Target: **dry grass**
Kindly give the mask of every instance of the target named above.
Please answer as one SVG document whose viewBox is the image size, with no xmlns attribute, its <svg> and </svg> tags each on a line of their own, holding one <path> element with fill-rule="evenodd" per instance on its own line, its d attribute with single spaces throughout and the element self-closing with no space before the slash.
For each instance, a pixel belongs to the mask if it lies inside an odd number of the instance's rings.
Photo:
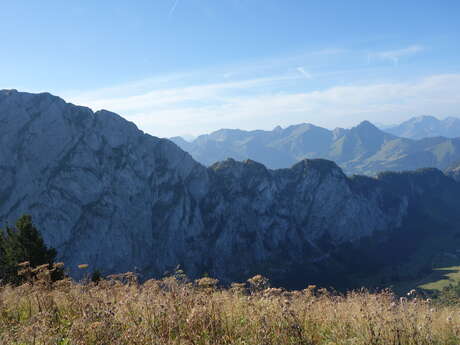
<svg viewBox="0 0 460 345">
<path fill-rule="evenodd" d="M 92 283 L 78 284 L 69 280 L 60 281 L 52 285 L 38 281 L 17 287 L 5 286 L 0 288 L 0 344 L 57 344 L 61 345 L 126 344 L 251 344 L 258 345 L 279 344 L 363 345 L 392 344 L 405 345 L 432 344 L 447 345 L 460 344 L 460 307 L 435 306 L 428 300 L 414 298 L 400 299 L 387 292 L 372 294 L 365 291 L 352 292 L 344 296 L 331 295 L 326 291 L 310 287 L 302 291 L 289 292 L 266 287 L 266 281 L 257 278 L 245 286 L 240 284 L 228 289 L 218 289 L 214 280 L 206 278 L 193 284 L 179 282 L 173 277 L 160 280 L 152 280 L 140 285 L 129 274 L 126 279 L 103 280 L 97 285 Z"/>
</svg>

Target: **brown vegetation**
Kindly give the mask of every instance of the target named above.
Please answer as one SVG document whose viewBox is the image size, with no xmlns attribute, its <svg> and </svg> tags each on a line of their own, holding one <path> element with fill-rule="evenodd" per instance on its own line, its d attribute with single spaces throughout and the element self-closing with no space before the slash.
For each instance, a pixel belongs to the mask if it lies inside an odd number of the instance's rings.
<svg viewBox="0 0 460 345">
<path fill-rule="evenodd" d="M 390 344 L 401 345 L 460 344 L 460 307 L 434 305 L 431 301 L 418 298 L 412 293 L 409 297 L 400 299 L 387 291 L 375 294 L 364 291 L 351 292 L 342 296 L 330 294 L 328 291 L 311 286 L 301 291 L 288 292 L 281 289 L 267 287 L 267 281 L 261 276 L 255 277 L 246 284 L 235 284 L 229 289 L 218 289 L 216 279 L 204 278 L 193 283 L 172 277 L 161 280 L 151 280 L 140 285 L 131 275 L 113 277 L 109 280 L 80 284 L 67 279 L 51 283 L 44 274 L 42 279 L 36 279 L 18 287 L 8 286 L 0 287 L 0 344 L 57 344 L 61 345 L 130 344 L 255 344 L 355 345 Z"/>
</svg>

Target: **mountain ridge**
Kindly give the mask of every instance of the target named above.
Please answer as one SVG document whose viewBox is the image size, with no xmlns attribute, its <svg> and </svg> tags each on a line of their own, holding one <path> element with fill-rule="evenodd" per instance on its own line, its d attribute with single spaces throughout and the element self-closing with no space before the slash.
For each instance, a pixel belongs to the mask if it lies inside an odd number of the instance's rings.
<svg viewBox="0 0 460 345">
<path fill-rule="evenodd" d="M 426 138 L 415 140 L 399 137 L 381 130 L 368 121 L 364 121 L 350 129 L 337 128 L 331 131 L 311 124 L 292 125 L 283 129 L 279 127 L 271 131 L 220 130 L 209 134 L 200 136 L 192 142 L 184 143 L 177 138 L 170 138 L 183 149 L 187 151 L 198 161 L 208 166 L 215 162 L 229 157 L 240 160 L 249 159 L 259 161 L 270 168 L 286 168 L 305 158 L 320 158 L 334 160 L 348 174 L 365 174 L 374 175 L 381 171 L 388 170 L 404 171 L 427 167 L 434 167 L 444 170 L 460 159 L 460 138 Z"/>
<path fill-rule="evenodd" d="M 444 209 L 459 215 L 460 205 L 453 201 L 460 191 L 460 185 L 437 170 L 429 170 L 424 173 L 403 173 L 373 177 L 356 176 L 348 178 L 336 163 L 320 159 L 305 159 L 289 168 L 272 170 L 253 160 L 239 161 L 230 159 L 206 168 L 169 140 L 156 138 L 142 132 L 135 125 L 108 111 L 93 112 L 88 108 L 75 106 L 48 94 L 31 94 L 0 91 L 0 172 L 3 178 L 0 188 L 0 219 L 2 223 L 11 222 L 23 213 L 31 214 L 46 243 L 57 249 L 59 259 L 64 261 L 74 277 L 81 274 L 76 265 L 86 263 L 106 274 L 136 270 L 143 278 L 158 277 L 180 265 L 192 278 L 207 273 L 226 282 L 242 280 L 261 272 L 283 286 L 300 286 L 308 282 L 330 283 L 347 275 L 355 264 L 346 257 L 360 256 L 362 263 L 355 267 L 355 271 L 364 270 L 365 262 L 375 260 L 375 254 L 364 252 L 362 241 L 369 241 L 379 248 L 378 262 L 380 266 L 387 259 L 393 236 L 412 236 L 416 224 L 435 224 L 446 217 L 435 217 L 423 207 L 414 217 L 413 210 L 421 197 L 436 210 L 437 205 L 447 205 Z M 458 225 L 456 218 L 444 225 L 449 229 Z M 403 176 L 405 189 L 400 187 L 400 179 L 387 176 Z M 427 179 L 435 184 L 426 184 Z"/>
<path fill-rule="evenodd" d="M 386 127 L 383 131 L 402 137 L 413 139 L 420 139 L 430 137 L 440 137 L 453 138 L 460 137 L 460 118 L 450 117 L 440 120 L 433 116 L 427 115 L 421 115 L 423 116 L 413 117 L 406 121 L 394 126 Z"/>
</svg>

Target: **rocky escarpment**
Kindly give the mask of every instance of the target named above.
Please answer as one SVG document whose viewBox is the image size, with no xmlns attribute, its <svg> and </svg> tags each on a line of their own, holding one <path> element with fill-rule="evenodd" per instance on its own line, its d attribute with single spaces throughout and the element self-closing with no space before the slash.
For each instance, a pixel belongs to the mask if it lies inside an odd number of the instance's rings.
<svg viewBox="0 0 460 345">
<path fill-rule="evenodd" d="M 208 183 L 208 171 L 169 141 L 155 138 L 140 132 L 135 125 L 110 112 L 104 111 L 93 113 L 90 109 L 65 103 L 62 99 L 46 94 L 37 95 L 4 90 L 0 95 L 0 158 L 0 172 L 3 180 L 0 189 L 0 216 L 3 223 L 10 222 L 23 213 L 30 213 L 43 234 L 47 243 L 57 248 L 61 259 L 71 268 L 80 263 L 87 263 L 109 272 L 131 270 L 136 267 L 154 272 L 176 263 L 177 257 L 184 257 L 185 237 L 194 229 L 203 227 L 199 212 L 194 213 L 193 208 L 197 201 L 207 193 Z"/>
<path fill-rule="evenodd" d="M 228 273 L 233 277 L 240 275 L 246 276 L 257 271 L 266 273 L 272 270 L 287 270 L 292 265 L 302 262 L 315 262 L 328 255 L 328 249 L 321 246 L 326 237 L 329 246 L 369 236 L 376 232 L 399 228 L 407 209 L 407 199 L 399 196 L 393 205 L 386 205 L 387 193 L 378 186 L 363 194 L 355 190 L 354 185 L 333 162 L 322 160 L 305 160 L 288 169 L 270 171 L 262 165 L 252 161 L 238 162 L 230 159 L 211 166 L 211 187 L 208 195 L 202 202 L 206 234 L 211 234 L 212 238 L 210 243 L 212 267 L 221 277 Z"/>
<path fill-rule="evenodd" d="M 205 168 L 170 141 L 153 137 L 138 130 L 135 125 L 108 111 L 93 112 L 87 108 L 75 106 L 49 94 L 31 94 L 8 90 L 0 92 L 0 171 L 2 178 L 0 189 L 0 218 L 3 223 L 11 222 L 23 213 L 30 213 L 48 244 L 56 248 L 72 273 L 76 274 L 76 265 L 85 263 L 106 273 L 121 272 L 135 269 L 145 277 L 158 276 L 180 264 L 192 276 L 206 272 L 226 281 L 241 279 L 260 272 L 281 278 L 296 267 L 309 267 L 330 259 L 336 247 L 378 234 L 403 231 L 413 202 L 424 193 L 424 182 L 407 176 L 413 188 L 392 188 L 398 184 L 389 178 L 347 177 L 333 162 L 322 160 L 303 160 L 289 169 L 271 170 L 253 161 L 238 162 L 230 159 Z M 450 202 L 450 194 L 459 191 L 450 186 L 439 198 Z M 444 179 L 454 181 L 441 174 L 437 183 L 443 185 Z"/>
</svg>

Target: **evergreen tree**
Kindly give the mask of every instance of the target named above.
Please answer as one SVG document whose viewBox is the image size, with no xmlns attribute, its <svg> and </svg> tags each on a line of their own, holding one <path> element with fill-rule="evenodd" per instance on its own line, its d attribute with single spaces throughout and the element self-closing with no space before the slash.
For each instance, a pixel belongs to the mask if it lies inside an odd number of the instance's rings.
<svg viewBox="0 0 460 345">
<path fill-rule="evenodd" d="M 39 232 L 32 223 L 32 219 L 30 215 L 24 215 L 18 219 L 14 228 L 8 227 L 4 230 L 0 232 L 0 277 L 3 283 L 10 283 L 17 284 L 22 280 L 17 274 L 18 264 L 26 261 L 29 262 L 31 267 L 36 267 L 40 265 L 47 264 L 51 265 L 56 257 L 56 250 L 52 248 L 47 248 Z"/>
</svg>

